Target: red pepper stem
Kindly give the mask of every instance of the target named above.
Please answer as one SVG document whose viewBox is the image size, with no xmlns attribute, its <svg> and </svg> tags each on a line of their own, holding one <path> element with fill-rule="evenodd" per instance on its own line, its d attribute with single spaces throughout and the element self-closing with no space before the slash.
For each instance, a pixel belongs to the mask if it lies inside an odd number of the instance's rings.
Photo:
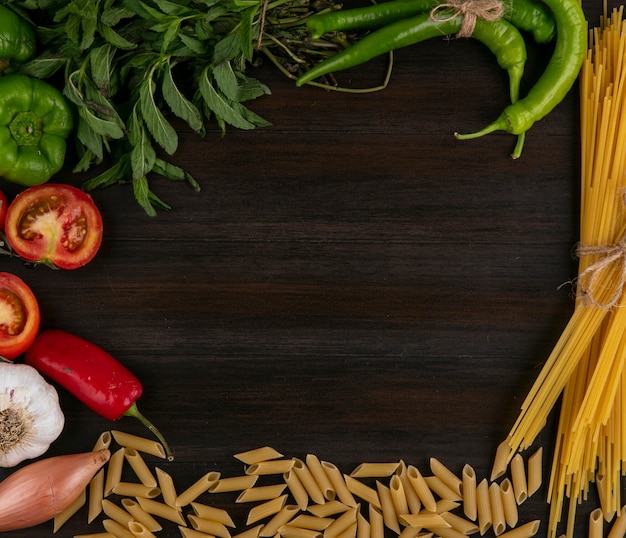
<svg viewBox="0 0 626 538">
<path fill-rule="evenodd" d="M 174 457 L 167 443 L 162 435 L 158 430 L 139 410 L 135 402 L 123 415 L 136 418 L 154 434 L 159 440 L 163 446 L 166 453 L 167 461 L 173 461 Z"/>
</svg>

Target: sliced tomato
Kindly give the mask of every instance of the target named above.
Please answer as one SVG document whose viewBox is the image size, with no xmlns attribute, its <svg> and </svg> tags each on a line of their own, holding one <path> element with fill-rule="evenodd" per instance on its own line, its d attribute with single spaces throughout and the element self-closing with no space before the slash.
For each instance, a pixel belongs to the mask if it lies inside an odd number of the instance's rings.
<svg viewBox="0 0 626 538">
<path fill-rule="evenodd" d="M 0 190 L 0 232 L 4 232 L 5 228 L 5 223 L 8 206 L 8 201 L 5 193 Z"/>
<path fill-rule="evenodd" d="M 9 205 L 6 218 L 6 237 L 9 244 L 18 255 L 29 261 L 49 264 L 64 269 L 75 269 L 85 265 L 95 257 L 102 243 L 103 227 L 101 215 L 91 196 L 71 185 L 47 183 L 29 188 L 19 193 Z"/>
<path fill-rule="evenodd" d="M 10 273 L 0 272 L 0 357 L 11 360 L 15 359 L 27 350 L 33 342 L 40 328 L 40 311 L 35 295 L 27 284 L 19 277 Z"/>
</svg>

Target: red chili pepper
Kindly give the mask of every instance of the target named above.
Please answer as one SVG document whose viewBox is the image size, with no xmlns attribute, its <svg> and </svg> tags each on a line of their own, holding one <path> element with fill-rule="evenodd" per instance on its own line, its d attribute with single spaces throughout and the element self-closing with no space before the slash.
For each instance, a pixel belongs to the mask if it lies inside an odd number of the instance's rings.
<svg viewBox="0 0 626 538">
<path fill-rule="evenodd" d="M 25 362 L 66 389 L 91 409 L 105 418 L 111 420 L 117 420 L 123 416 L 135 417 L 143 423 L 162 443 L 169 461 L 174 460 L 171 452 L 162 435 L 138 410 L 136 400 L 143 394 L 143 388 L 138 378 L 110 354 L 98 346 L 82 338 L 64 331 L 56 329 L 41 332 L 25 354 Z"/>
</svg>

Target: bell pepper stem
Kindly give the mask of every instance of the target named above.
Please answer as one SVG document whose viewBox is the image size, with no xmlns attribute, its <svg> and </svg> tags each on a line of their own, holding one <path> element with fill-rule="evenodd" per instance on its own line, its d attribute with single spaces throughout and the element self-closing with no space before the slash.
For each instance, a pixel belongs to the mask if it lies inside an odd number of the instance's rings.
<svg viewBox="0 0 626 538">
<path fill-rule="evenodd" d="M 168 445 L 163 436 L 158 430 L 139 410 L 135 402 L 123 415 L 126 416 L 137 418 L 140 422 L 154 434 L 162 444 L 166 454 L 167 461 L 173 461 L 174 457 Z"/>
</svg>

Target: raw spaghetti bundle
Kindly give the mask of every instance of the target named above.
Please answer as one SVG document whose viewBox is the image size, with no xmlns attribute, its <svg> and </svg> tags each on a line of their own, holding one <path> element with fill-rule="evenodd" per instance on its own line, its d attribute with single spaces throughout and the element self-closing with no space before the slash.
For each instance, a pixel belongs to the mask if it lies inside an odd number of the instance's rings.
<svg viewBox="0 0 626 538">
<path fill-rule="evenodd" d="M 518 451 L 528 448 L 541 430 L 558 399 L 562 398 L 548 494 L 550 506 L 549 536 L 555 537 L 564 506 L 568 506 L 566 536 L 572 537 L 577 504 L 586 499 L 591 483 L 595 483 L 599 495 L 603 518 L 609 522 L 621 511 L 620 482 L 626 459 L 626 411 L 622 411 L 626 398 L 626 293 L 626 69 L 626 29 L 622 7 L 607 14 L 606 5 L 600 26 L 590 31 L 589 48 L 580 76 L 581 146 L 581 193 L 579 263 L 576 301 L 573 314 L 523 404 L 520 414 L 507 439 L 511 457 Z"/>
</svg>

